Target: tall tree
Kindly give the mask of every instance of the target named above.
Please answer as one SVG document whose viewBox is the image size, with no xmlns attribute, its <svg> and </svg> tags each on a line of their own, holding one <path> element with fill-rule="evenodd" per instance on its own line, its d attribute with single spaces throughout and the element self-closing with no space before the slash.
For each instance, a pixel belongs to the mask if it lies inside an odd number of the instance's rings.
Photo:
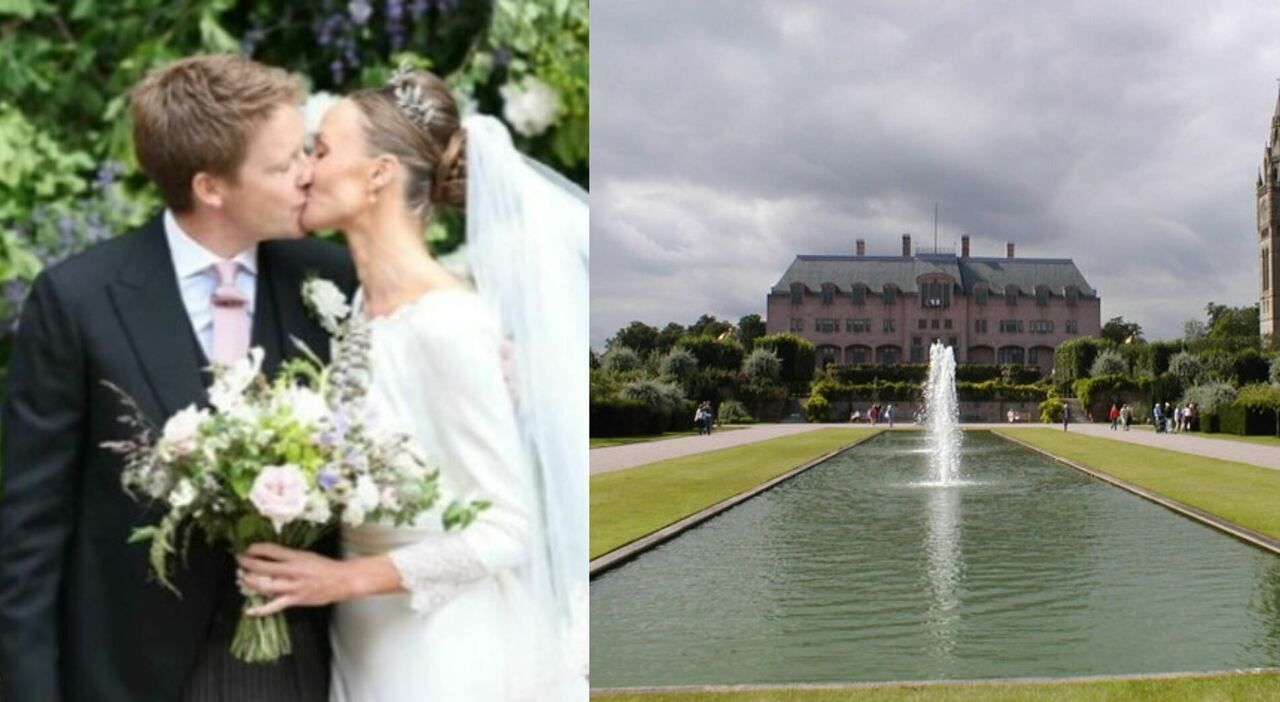
<svg viewBox="0 0 1280 702">
<path fill-rule="evenodd" d="M 733 327 L 729 322 L 718 320 L 714 315 L 704 314 L 692 325 L 688 328 L 688 334 L 692 336 L 698 336 L 705 335 L 717 337 L 729 330 Z"/>
<path fill-rule="evenodd" d="M 665 354 L 675 347 L 678 341 L 687 334 L 683 326 L 674 322 L 669 322 L 659 333 L 656 342 L 656 349 L 661 354 Z"/>
<path fill-rule="evenodd" d="M 766 326 L 759 314 L 750 314 L 740 318 L 738 325 L 739 337 L 745 349 L 749 351 L 753 348 L 755 339 L 764 336 L 766 332 Z"/>
<path fill-rule="evenodd" d="M 1141 326 L 1135 322 L 1126 322 L 1122 316 L 1110 318 L 1103 326 L 1100 333 L 1100 337 L 1105 340 L 1109 340 L 1117 344 L 1123 344 L 1132 338 L 1135 343 L 1143 341 Z"/>
<path fill-rule="evenodd" d="M 606 342 L 606 347 L 624 346 L 633 350 L 642 358 L 646 357 L 657 345 L 659 330 L 640 321 L 633 321 L 626 327 L 618 331 L 615 336 Z"/>
</svg>

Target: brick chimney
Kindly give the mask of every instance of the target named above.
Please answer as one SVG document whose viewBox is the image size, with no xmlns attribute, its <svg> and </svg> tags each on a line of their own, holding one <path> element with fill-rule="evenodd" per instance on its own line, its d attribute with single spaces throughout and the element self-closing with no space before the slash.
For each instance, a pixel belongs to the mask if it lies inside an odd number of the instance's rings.
<svg viewBox="0 0 1280 702">
<path fill-rule="evenodd" d="M 1015 244 L 1012 242 L 1007 242 L 1006 247 L 1006 257 L 1011 259 L 1015 257 Z"/>
<path fill-rule="evenodd" d="M 902 238 L 902 257 L 911 257 L 911 235 L 903 233 Z"/>
<path fill-rule="evenodd" d="M 970 256 L 970 238 L 967 234 L 961 236 L 961 258 L 967 258 Z"/>
<path fill-rule="evenodd" d="M 856 256 L 865 256 L 866 252 L 866 247 L 865 240 L 859 238 L 856 242 Z"/>
</svg>

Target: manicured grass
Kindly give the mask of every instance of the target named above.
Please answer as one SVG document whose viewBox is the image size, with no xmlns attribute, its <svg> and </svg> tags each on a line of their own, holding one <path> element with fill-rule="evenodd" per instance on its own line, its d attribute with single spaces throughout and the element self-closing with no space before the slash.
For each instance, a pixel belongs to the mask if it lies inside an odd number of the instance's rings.
<svg viewBox="0 0 1280 702">
<path fill-rule="evenodd" d="M 839 690 L 782 690 L 702 693 L 671 693 L 594 695 L 592 699 L 602 699 L 614 702 L 996 702 L 1230 702 L 1271 702 L 1280 698 L 1280 673 L 1234 674 L 1206 677 L 1169 679 L 949 686 L 904 686 L 900 687 Z"/>
<path fill-rule="evenodd" d="M 1159 493 L 1230 521 L 1280 539 L 1280 470 L 1272 469 L 1160 448 L 1153 448 L 1110 439 L 1037 429 L 1002 429 L 996 433 L 1002 433 Z"/>
<path fill-rule="evenodd" d="M 603 448 L 673 438 L 697 435 L 697 430 L 688 430 L 636 436 L 603 438 L 589 438 L 589 449 Z M 724 431 L 731 431 L 744 428 L 748 425 L 724 425 L 715 428 L 715 434 Z"/>
<path fill-rule="evenodd" d="M 592 559 L 603 554 L 852 442 L 876 432 L 871 429 L 831 428 L 667 460 L 623 470 L 590 476 L 590 548 Z"/>
</svg>

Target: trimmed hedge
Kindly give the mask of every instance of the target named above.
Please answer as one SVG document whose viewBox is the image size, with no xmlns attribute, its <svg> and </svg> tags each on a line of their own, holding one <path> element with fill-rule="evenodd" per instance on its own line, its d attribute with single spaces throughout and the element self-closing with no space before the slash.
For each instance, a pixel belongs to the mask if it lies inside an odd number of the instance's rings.
<svg viewBox="0 0 1280 702">
<path fill-rule="evenodd" d="M 1093 363 L 1099 351 L 1113 345 L 1099 339 L 1091 337 L 1081 337 L 1062 343 L 1056 347 L 1054 355 L 1054 380 L 1062 388 L 1070 387 L 1076 380 L 1088 377 Z"/>
<path fill-rule="evenodd" d="M 928 376 L 929 364 L 902 364 L 887 366 L 868 364 L 831 364 L 826 367 L 826 371 L 831 379 L 844 384 L 862 384 L 880 381 L 895 382 L 924 383 Z M 956 381 L 976 383 L 995 380 L 1015 384 L 1035 384 L 1042 376 L 1038 367 L 1033 365 L 958 364 L 956 368 Z"/>
<path fill-rule="evenodd" d="M 589 436 L 603 438 L 658 434 L 668 431 L 682 431 L 693 427 L 692 417 L 696 408 L 693 402 L 685 400 L 681 407 L 669 413 L 655 410 L 642 401 L 618 397 L 591 403 Z"/>
<path fill-rule="evenodd" d="M 1259 410 L 1250 409 L 1236 401 L 1221 409 L 1219 414 L 1220 430 L 1224 433 L 1243 435 L 1274 435 L 1276 430 L 1275 412 L 1269 409 Z"/>
<path fill-rule="evenodd" d="M 812 396 L 829 401 L 909 401 L 921 399 L 922 385 L 903 382 L 889 382 L 845 384 L 823 379 L 812 385 Z M 1044 401 L 1048 395 L 1048 389 L 1045 385 L 1011 384 L 991 380 L 980 383 L 957 382 L 956 386 L 958 399 L 962 401 Z"/>
<path fill-rule="evenodd" d="M 691 352 L 697 360 L 697 367 L 701 370 L 719 369 L 734 373 L 740 370 L 746 352 L 736 339 L 720 339 L 707 335 L 696 336 L 685 337 L 677 341 L 676 348 L 682 348 Z"/>
<path fill-rule="evenodd" d="M 789 333 L 781 333 L 760 337 L 755 340 L 754 347 L 772 350 L 778 355 L 781 361 L 780 381 L 791 384 L 808 383 L 813 379 L 816 355 L 816 346 L 808 340 Z"/>
</svg>

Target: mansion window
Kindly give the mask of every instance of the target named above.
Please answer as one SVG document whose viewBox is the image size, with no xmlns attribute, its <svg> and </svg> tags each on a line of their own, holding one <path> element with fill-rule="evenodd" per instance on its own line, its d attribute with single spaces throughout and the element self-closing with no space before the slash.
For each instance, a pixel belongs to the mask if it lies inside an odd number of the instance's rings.
<svg viewBox="0 0 1280 702">
<path fill-rule="evenodd" d="M 851 293 L 853 304 L 857 305 L 861 305 L 865 304 L 866 296 L 866 288 L 862 285 L 853 285 Z"/>
<path fill-rule="evenodd" d="M 790 288 L 791 294 L 791 303 L 794 305 L 802 304 L 804 296 L 804 285 L 800 283 L 793 283 Z"/>
<path fill-rule="evenodd" d="M 1002 333 L 1018 333 L 1023 331 L 1023 324 L 1022 320 L 1000 320 L 999 327 L 999 331 Z"/>
<path fill-rule="evenodd" d="M 924 319 L 919 319 L 918 322 L 918 329 L 926 329 L 927 327 L 927 321 Z"/>
<path fill-rule="evenodd" d="M 871 319 L 846 319 L 846 331 L 859 333 L 871 331 Z"/>
<path fill-rule="evenodd" d="M 950 284 L 940 281 L 934 281 L 921 284 L 921 296 L 922 306 L 932 308 L 944 308 L 949 306 L 950 288 Z"/>
<path fill-rule="evenodd" d="M 867 351 L 869 347 L 861 346 L 852 346 L 847 351 L 846 355 L 848 363 L 863 364 L 869 362 Z"/>
<path fill-rule="evenodd" d="M 924 350 L 921 337 L 912 337 L 912 345 L 910 349 L 910 363 L 922 363 L 924 358 Z"/>
<path fill-rule="evenodd" d="M 987 319 L 976 319 L 975 322 L 975 332 L 983 333 L 987 332 Z"/>
<path fill-rule="evenodd" d="M 895 286 L 891 285 L 884 285 L 882 293 L 883 300 L 885 305 L 891 305 L 896 303 L 896 298 L 897 290 Z"/>
<path fill-rule="evenodd" d="M 828 333 L 837 332 L 839 329 L 839 320 L 832 318 L 815 318 L 815 331 Z"/>
<path fill-rule="evenodd" d="M 828 284 L 824 284 L 822 290 L 822 304 L 826 305 L 830 305 L 834 303 L 834 301 L 836 290 L 834 285 Z"/>
<path fill-rule="evenodd" d="M 790 330 L 794 332 L 802 332 L 804 329 L 803 318 L 791 318 Z"/>
<path fill-rule="evenodd" d="M 975 290 L 975 303 L 979 306 L 987 306 L 989 289 L 984 285 L 980 285 Z"/>
<path fill-rule="evenodd" d="M 1001 347 L 997 352 L 997 363 L 1002 365 L 1007 364 L 1023 365 L 1025 357 L 1025 351 L 1022 347 L 1010 346 L 1008 347 Z"/>
<path fill-rule="evenodd" d="M 945 319 L 943 324 L 944 328 L 949 330 L 953 328 L 953 319 Z"/>
<path fill-rule="evenodd" d="M 1065 329 L 1067 333 L 1072 334 L 1078 334 L 1078 325 L 1077 320 L 1067 320 L 1065 323 Z"/>
<path fill-rule="evenodd" d="M 935 319 L 930 320 L 930 328 L 934 329 L 938 329 L 940 326 L 940 320 L 935 318 Z"/>
<path fill-rule="evenodd" d="M 1011 285 L 1006 287 L 1005 295 L 1007 306 L 1016 306 L 1019 292 L 1016 286 Z"/>
<path fill-rule="evenodd" d="M 820 362 L 822 367 L 837 361 L 839 350 L 837 347 L 828 346 L 820 347 L 821 358 Z"/>
<path fill-rule="evenodd" d="M 1028 349 L 1027 354 L 1027 364 L 1038 365 L 1039 361 L 1039 348 L 1033 348 Z"/>
<path fill-rule="evenodd" d="M 1035 292 L 1037 306 L 1046 306 L 1048 303 L 1049 291 L 1046 286 L 1041 285 L 1036 287 Z"/>
<path fill-rule="evenodd" d="M 888 318 L 883 320 L 882 319 L 883 324 L 882 331 L 885 332 L 895 332 L 895 320 Z"/>
<path fill-rule="evenodd" d="M 1053 331 L 1054 325 L 1052 320 L 1032 320 L 1030 323 L 1030 329 L 1031 333 L 1044 334 L 1052 333 Z"/>
<path fill-rule="evenodd" d="M 1079 290 L 1073 286 L 1066 288 L 1065 295 L 1068 306 L 1073 307 L 1077 306 L 1079 297 Z"/>
<path fill-rule="evenodd" d="M 1269 289 L 1268 270 L 1268 250 L 1264 248 L 1261 254 L 1261 280 L 1262 290 L 1265 291 Z"/>
</svg>

